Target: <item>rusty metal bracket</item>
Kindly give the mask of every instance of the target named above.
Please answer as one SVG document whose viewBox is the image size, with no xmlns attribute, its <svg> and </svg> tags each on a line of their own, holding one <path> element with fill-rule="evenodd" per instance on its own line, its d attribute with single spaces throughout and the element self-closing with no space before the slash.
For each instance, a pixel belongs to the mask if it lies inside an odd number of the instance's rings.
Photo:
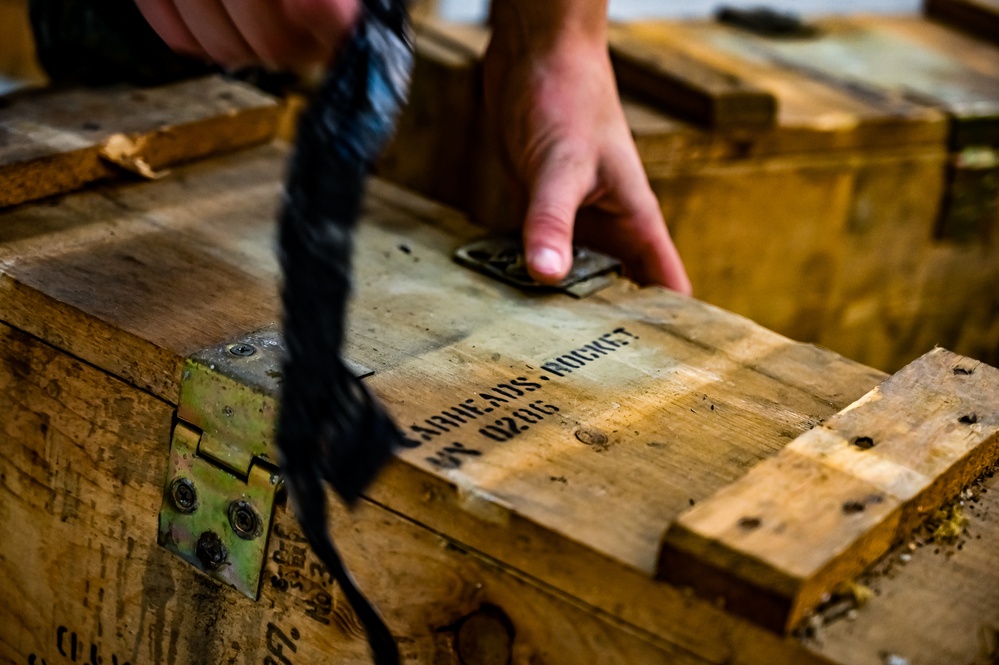
<svg viewBox="0 0 999 665">
<path fill-rule="evenodd" d="M 568 275 L 557 285 L 549 287 L 536 282 L 527 271 L 521 243 L 515 238 L 503 236 L 482 239 L 456 249 L 455 258 L 458 262 L 504 282 L 529 290 L 558 290 L 579 298 L 588 296 L 610 285 L 612 278 L 611 273 L 620 273 L 621 265 L 616 259 L 591 249 L 577 246 L 573 248 L 573 265 Z"/>
<path fill-rule="evenodd" d="M 196 353 L 185 362 L 181 384 L 181 392 L 159 520 L 158 543 L 207 574 L 230 585 L 256 600 L 275 501 L 280 484 L 279 455 L 272 436 L 276 416 L 284 346 L 277 327 L 271 327 Z M 352 371 L 361 378 L 373 372 L 347 360 Z"/>
</svg>

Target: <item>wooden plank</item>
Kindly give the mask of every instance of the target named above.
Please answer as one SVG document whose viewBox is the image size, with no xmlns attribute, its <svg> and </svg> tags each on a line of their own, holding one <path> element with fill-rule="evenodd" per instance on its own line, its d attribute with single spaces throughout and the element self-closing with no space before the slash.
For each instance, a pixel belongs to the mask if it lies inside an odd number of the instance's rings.
<svg viewBox="0 0 999 665">
<path fill-rule="evenodd" d="M 666 579 L 725 599 L 727 608 L 780 631 L 789 630 L 840 584 L 860 573 L 999 458 L 999 417 L 994 413 L 999 391 L 999 371 L 973 360 L 936 348 L 821 425 L 799 437 L 783 451 L 680 517 L 665 534 L 659 572 Z"/>
<path fill-rule="evenodd" d="M 612 29 L 610 34 L 611 56 L 620 88 L 646 99 L 665 111 L 684 119 L 713 128 L 763 130 L 774 126 L 777 121 L 777 101 L 771 93 L 732 72 L 721 70 L 670 48 L 652 48 L 639 40 L 631 39 L 627 31 Z"/>
<path fill-rule="evenodd" d="M 924 11 L 930 17 L 992 42 L 999 43 L 999 0 L 927 0 L 924 4 Z"/>
<path fill-rule="evenodd" d="M 742 158 L 805 151 L 853 148 L 898 147 L 902 145 L 943 142 L 947 129 L 944 115 L 903 97 L 842 85 L 836 78 L 801 67 L 794 67 L 768 52 L 770 41 L 718 23 L 699 21 L 643 21 L 616 26 L 613 34 L 616 41 L 627 40 L 653 53 L 680 52 L 687 58 L 727 72 L 771 92 L 777 100 L 777 129 L 772 132 L 758 132 L 741 136 Z"/>
<path fill-rule="evenodd" d="M 173 407 L 19 331 L 0 324 L 0 403 L 3 409 L 0 485 L 0 604 L 0 662 L 206 663 L 225 662 L 370 662 L 366 641 L 340 590 L 320 568 L 286 505 L 276 508 L 260 601 L 254 602 L 204 576 L 156 544 L 157 514 L 162 497 Z M 575 602 L 370 502 L 363 500 L 357 510 L 334 509 L 329 522 L 349 567 L 386 616 L 407 662 L 468 662 L 485 662 L 616 663 L 703 663 Z M 505 616 L 513 635 L 491 633 L 500 642 L 484 654 L 500 661 L 470 661 L 468 643 L 489 626 L 490 611 Z"/>
<path fill-rule="evenodd" d="M 850 611 L 824 614 L 807 640 L 808 648 L 816 654 L 838 665 L 883 664 L 891 656 L 913 663 L 994 663 L 999 652 L 999 570 L 995 564 L 996 545 L 999 541 L 999 475 L 989 473 L 966 489 L 955 504 L 967 524 L 951 538 L 933 538 L 933 529 L 922 530 L 902 543 L 858 581 L 871 591 L 868 601 Z"/>
<path fill-rule="evenodd" d="M 732 31 L 730 39 L 750 42 L 758 51 L 790 68 L 800 70 L 845 88 L 853 88 L 870 96 L 893 96 L 943 111 L 951 118 L 951 142 L 954 147 L 999 144 L 999 63 L 999 48 L 954 33 L 941 26 L 917 17 L 890 19 L 837 17 L 816 22 L 822 36 L 811 40 L 770 40 Z M 965 51 L 978 51 L 980 59 L 993 62 L 989 67 L 971 66 L 963 58 Z M 963 48 L 953 49 L 954 41 L 964 41 Z M 892 25 L 892 29 L 882 29 L 882 23 Z"/>
<path fill-rule="evenodd" d="M 280 110 L 276 101 L 246 85 L 211 77 L 149 89 L 45 90 L 13 97 L 0 110 L 0 208 L 77 189 L 91 182 L 119 175 L 123 169 L 147 175 L 174 164 L 267 141 L 274 135 Z"/>
</svg>

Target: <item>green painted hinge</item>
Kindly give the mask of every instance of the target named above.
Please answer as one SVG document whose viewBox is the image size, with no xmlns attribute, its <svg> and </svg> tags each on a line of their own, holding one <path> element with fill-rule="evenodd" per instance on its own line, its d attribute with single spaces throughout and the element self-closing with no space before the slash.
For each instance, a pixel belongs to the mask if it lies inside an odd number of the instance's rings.
<svg viewBox="0 0 999 665">
<path fill-rule="evenodd" d="M 276 328 L 267 328 L 232 342 L 198 352 L 185 362 L 162 505 L 160 510 L 158 543 L 210 576 L 232 586 L 253 599 L 257 600 L 275 502 L 280 488 L 279 454 L 273 440 L 284 351 L 283 341 Z M 373 372 L 347 360 L 347 364 L 360 379 Z"/>
<path fill-rule="evenodd" d="M 281 482 L 278 472 L 279 457 L 272 438 L 283 349 L 277 330 L 271 328 L 196 354 L 186 361 L 181 382 L 181 392 L 159 520 L 159 543 L 208 575 L 230 585 L 252 598 L 257 599 L 275 501 Z"/>
</svg>

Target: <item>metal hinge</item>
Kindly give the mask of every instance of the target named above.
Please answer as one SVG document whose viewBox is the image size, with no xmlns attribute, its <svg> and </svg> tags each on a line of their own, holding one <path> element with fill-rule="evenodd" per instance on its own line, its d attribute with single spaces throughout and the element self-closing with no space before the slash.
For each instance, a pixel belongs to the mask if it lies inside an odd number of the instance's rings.
<svg viewBox="0 0 999 665">
<path fill-rule="evenodd" d="M 159 544 L 209 575 L 234 587 L 252 599 L 257 599 L 275 501 L 282 482 L 278 471 L 279 455 L 273 439 L 284 352 L 283 341 L 276 326 L 253 333 L 232 342 L 200 351 L 185 362 L 181 384 L 181 391 L 159 521 Z M 348 360 L 347 365 L 360 379 L 374 372 Z"/>
<path fill-rule="evenodd" d="M 159 519 L 159 544 L 212 577 L 233 586 L 252 599 L 257 600 L 275 498 L 280 481 L 275 467 L 264 463 L 251 464 L 244 475 L 215 461 L 201 449 L 208 440 L 202 431 L 178 421 L 173 434 L 168 472 Z"/>
<path fill-rule="evenodd" d="M 283 347 L 276 329 L 269 329 L 221 346 L 200 351 L 185 362 L 181 384 L 181 392 L 159 522 L 159 543 L 208 575 L 230 585 L 253 599 L 257 598 L 275 500 L 280 483 L 277 454 L 272 437 Z"/>
<path fill-rule="evenodd" d="M 521 244 L 517 239 L 510 237 L 490 237 L 473 242 L 456 250 L 455 258 L 458 262 L 504 282 L 526 289 L 551 290 L 561 291 L 578 298 L 588 297 L 613 283 L 613 273 L 620 273 L 621 265 L 616 259 L 591 249 L 577 246 L 573 248 L 573 265 L 568 275 L 554 287 L 545 286 L 537 282 L 528 274 Z"/>
</svg>

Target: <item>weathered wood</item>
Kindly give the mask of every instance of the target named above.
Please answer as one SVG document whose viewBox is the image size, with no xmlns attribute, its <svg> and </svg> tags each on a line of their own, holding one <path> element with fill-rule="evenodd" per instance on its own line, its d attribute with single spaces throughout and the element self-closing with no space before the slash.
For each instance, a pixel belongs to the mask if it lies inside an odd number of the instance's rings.
<svg viewBox="0 0 999 665">
<path fill-rule="evenodd" d="M 999 627 L 999 572 L 995 564 L 996 545 L 999 541 L 999 474 L 974 484 L 957 504 L 968 523 L 953 541 L 935 540 L 926 532 L 903 543 L 861 581 L 874 593 L 862 607 L 822 623 L 808 643 L 810 650 L 835 663 L 884 663 L 891 654 L 913 663 L 973 663 L 985 665 L 995 662 L 999 646 L 996 638 Z"/>
<path fill-rule="evenodd" d="M 882 374 L 810 345 L 794 343 L 743 318 L 655 289 L 636 290 L 624 281 L 581 302 L 558 294 L 526 294 L 453 264 L 451 250 L 478 233 L 455 212 L 375 181 L 358 237 L 356 297 L 347 354 L 376 372 L 367 382 L 422 445 L 392 463 L 353 516 L 335 507 L 330 520 L 345 555 L 415 662 L 451 661 L 463 616 L 486 621 L 485 634 L 496 636 L 493 605 L 514 623 L 513 662 L 658 662 L 829 663 L 823 649 L 774 635 L 674 586 L 655 581 L 660 537 L 671 521 L 779 451 L 810 427 L 845 407 L 885 378 Z M 182 359 L 197 349 L 223 343 L 276 320 L 277 272 L 271 241 L 285 149 L 266 147 L 184 168 L 158 182 L 109 186 L 46 205 L 26 205 L 0 215 L 1 318 L 60 349 L 13 331 L 1 347 L 18 359 L 48 348 L 28 376 L 67 375 L 61 390 L 94 397 L 133 393 L 173 414 Z M 88 523 L 95 511 L 117 505 L 111 495 L 72 526 L 60 527 L 43 502 L 0 501 L 1 525 L 24 523 L 30 513 L 46 514 L 33 569 L 8 554 L 13 538 L 0 537 L 0 567 L 46 578 L 46 592 L 18 580 L 13 592 L 36 608 L 0 616 L 0 645 L 22 663 L 30 654 L 56 659 L 58 626 L 122 658 L 187 662 L 189 654 L 210 654 L 210 661 L 260 662 L 273 649 L 296 650 L 294 662 L 318 662 L 323 651 L 346 662 L 364 662 L 365 646 L 338 596 L 313 570 L 288 513 L 280 508 L 260 604 L 215 586 L 152 544 L 165 467 L 168 424 L 121 428 L 125 435 L 106 444 L 128 448 L 143 477 L 115 492 L 129 492 L 142 482 L 149 499 L 134 509 L 151 528 L 125 546 L 102 541 L 121 521 Z M 104 601 L 84 585 L 71 577 L 73 570 L 99 571 L 102 543 L 108 572 L 122 566 L 125 582 L 105 583 Z M 29 392 L 28 407 L 11 407 L 11 424 L 60 407 L 30 397 L 43 391 L 18 377 L 9 393 Z M 50 459 L 54 449 L 28 427 L 14 468 L 30 468 L 31 459 Z M 70 459 L 71 469 L 99 467 L 109 453 L 82 442 L 85 460 Z M 943 636 L 920 652 L 929 661 L 963 649 Z M 894 638 L 908 632 L 860 609 L 862 618 Z M 858 645 L 829 645 L 840 652 L 876 654 L 875 636 Z M 85 439 L 92 406 L 82 403 L 74 437 Z M 16 374 L 10 362 L 0 364 L 0 377 Z M 132 422 L 123 406 L 115 422 Z M 938 603 L 960 602 L 939 591 Z M 59 366 L 52 353 L 77 365 Z"/>
<path fill-rule="evenodd" d="M 124 169 L 150 177 L 157 170 L 174 164 L 267 141 L 273 137 L 281 108 L 274 100 L 248 86 L 213 77 L 142 90 L 126 88 L 91 90 L 39 91 L 12 97 L 0 110 L 0 207 L 7 206 L 77 189 L 89 183 L 117 175 Z"/>
<path fill-rule="evenodd" d="M 932 22 L 916 18 L 885 21 L 891 28 L 883 29 L 879 19 L 830 18 L 816 23 L 823 34 L 816 40 L 768 40 L 733 31 L 730 40 L 747 41 L 765 57 L 776 60 L 788 68 L 799 69 L 846 88 L 852 88 L 874 97 L 894 96 L 946 112 L 951 122 L 951 144 L 956 147 L 999 144 L 999 48 L 956 34 Z M 965 50 L 977 50 L 980 58 L 976 64 L 969 64 L 963 56 Z M 954 42 L 963 38 L 964 48 L 954 48 Z M 990 66 L 984 66 L 983 59 L 988 59 Z"/>
<path fill-rule="evenodd" d="M 981 206 L 959 241 L 944 222 L 954 199 L 955 159 L 946 149 L 950 125 L 945 111 L 891 90 L 852 84 L 770 54 L 761 38 L 709 22 L 646 22 L 616 26 L 615 30 L 647 45 L 677 51 L 774 92 L 779 101 L 779 127 L 767 132 L 707 132 L 626 97 L 623 105 L 644 164 L 699 297 L 800 340 L 815 342 L 882 369 L 896 369 L 938 344 L 993 362 L 999 361 L 999 331 L 994 320 L 999 262 L 987 238 L 999 232 L 999 218 Z M 386 169 L 385 176 L 428 192 L 446 192 L 457 182 L 466 183 L 464 197 L 449 198 L 481 223 L 506 229 L 518 220 L 518 206 L 499 162 L 480 138 L 454 166 L 423 171 L 433 184 Z M 985 75 L 995 68 L 992 50 L 972 48 L 976 41 L 918 19 L 881 17 L 870 27 L 894 42 L 903 40 L 919 52 L 924 47 Z M 425 70 L 449 79 L 433 83 L 451 94 L 467 80 L 469 64 L 480 58 L 488 35 L 484 30 L 438 23 L 422 35 L 448 54 L 421 53 L 435 62 Z M 449 128 L 475 124 L 477 91 L 469 86 L 461 100 L 425 116 L 419 133 L 400 133 L 397 146 L 427 144 L 429 134 L 448 137 Z M 988 170 L 964 174 L 984 185 L 966 194 L 986 191 Z M 404 150 L 412 165 L 421 161 L 421 151 Z M 428 82 L 416 79 L 414 92 Z"/>
<path fill-rule="evenodd" d="M 783 451 L 680 517 L 665 535 L 659 573 L 673 583 L 690 586 L 713 597 L 725 598 L 727 608 L 778 630 L 790 630 L 828 594 L 864 570 L 999 458 L 999 418 L 994 413 L 999 391 L 999 371 L 978 362 L 938 349 L 915 361 L 854 404 L 791 443 Z"/>
<path fill-rule="evenodd" d="M 739 137 L 744 145 L 741 157 L 750 157 L 818 150 L 831 151 L 849 148 L 869 149 L 941 142 L 946 132 L 945 116 L 923 104 L 898 96 L 841 84 L 836 78 L 815 72 L 806 67 L 791 67 L 784 61 L 775 57 L 767 50 L 771 41 L 718 23 L 696 21 L 685 22 L 650 21 L 618 25 L 614 33 L 616 40 L 628 40 L 656 52 L 681 52 L 684 56 L 731 73 L 760 87 L 771 91 L 777 101 L 777 128 L 773 133 L 759 132 Z"/>
<path fill-rule="evenodd" d="M 611 55 L 616 76 L 620 86 L 654 103 L 660 108 L 678 117 L 713 128 L 763 130 L 776 125 L 777 102 L 773 95 L 732 73 L 720 70 L 673 50 L 651 48 L 640 41 L 630 39 L 626 32 L 611 30 Z"/>
<path fill-rule="evenodd" d="M 357 288 L 348 355 L 376 372 L 370 383 L 407 428 L 495 387 L 502 395 L 496 418 L 533 405 L 536 423 L 505 444 L 481 434 L 485 419 L 452 436 L 437 435 L 390 468 L 371 493 L 374 500 L 449 537 L 650 637 L 660 647 L 715 660 L 736 649 L 742 661 L 798 662 L 799 649 L 653 580 L 660 533 L 693 500 L 703 499 L 806 429 L 811 421 L 833 414 L 880 380 L 881 375 L 824 351 L 791 342 L 732 315 L 657 290 L 632 292 L 624 285 L 583 302 L 559 295 L 527 296 L 451 263 L 450 249 L 477 233 L 455 214 L 382 184 L 375 184 L 359 238 Z M 3 215 L 5 276 L 0 291 L 7 320 L 140 387 L 175 401 L 181 361 L 196 346 L 212 346 L 274 321 L 277 274 L 269 245 L 284 151 L 267 148 L 184 169 L 178 176 L 139 186 L 118 186 L 70 197 L 56 206 L 24 206 Z M 602 338 L 600 361 L 540 380 L 541 365 Z M 447 450 L 457 439 L 480 453 L 454 470 Z M 818 382 L 800 368 L 827 368 L 829 376 Z M 527 384 L 546 384 L 538 397 L 527 400 Z M 514 378 L 523 388 L 501 386 Z M 594 587 L 593 579 L 614 580 Z M 518 389 L 526 396 L 509 401 Z"/>
<path fill-rule="evenodd" d="M 290 512 L 279 506 L 269 546 L 261 600 L 256 603 L 210 580 L 156 545 L 156 516 L 162 496 L 173 406 L 138 390 L 23 333 L 0 324 L 0 404 L 4 408 L 0 514 L 3 536 L 0 540 L 0 662 L 209 663 L 311 662 L 370 663 L 365 639 L 343 596 L 310 552 Z M 556 591 L 547 589 L 365 500 L 356 511 L 335 510 L 330 525 L 354 573 L 384 611 L 409 662 L 484 662 L 455 658 L 462 619 L 485 608 L 504 613 L 514 630 L 510 646 L 517 662 L 582 663 L 694 663 L 688 655 L 653 644 L 630 627 L 603 617 Z"/>
<path fill-rule="evenodd" d="M 976 36 L 986 39 L 995 43 L 999 43 L 999 3 L 995 0 L 927 0 L 924 4 L 924 11 L 930 17 L 958 28 Z"/>
</svg>

